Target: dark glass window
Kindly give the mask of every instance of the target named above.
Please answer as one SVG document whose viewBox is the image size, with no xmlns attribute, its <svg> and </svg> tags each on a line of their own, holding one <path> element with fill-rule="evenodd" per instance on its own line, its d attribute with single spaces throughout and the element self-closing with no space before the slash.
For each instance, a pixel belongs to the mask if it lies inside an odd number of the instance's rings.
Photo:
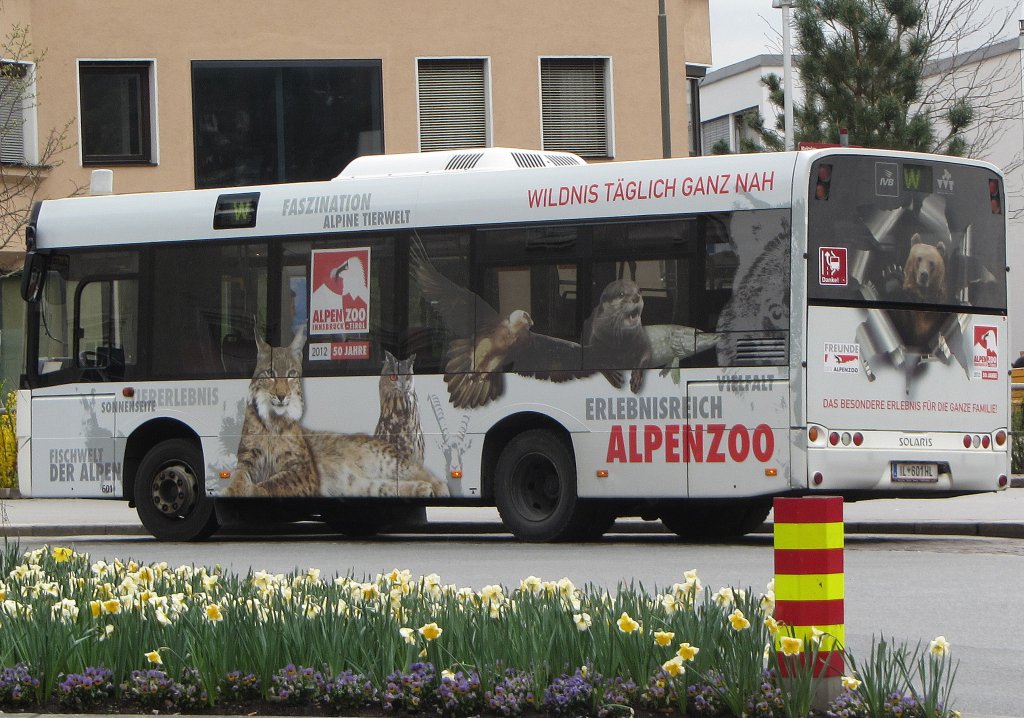
<svg viewBox="0 0 1024 718">
<path fill-rule="evenodd" d="M 82 155 L 84 164 L 146 163 L 151 162 L 150 74 L 151 62 L 84 62 L 79 65 L 81 104 Z"/>
<path fill-rule="evenodd" d="M 951 163 L 901 160 L 893 157 L 825 157 L 813 165 L 809 184 L 808 241 L 809 254 L 808 295 L 813 303 L 868 303 L 918 307 L 925 305 L 950 310 L 960 307 L 999 311 L 1006 309 L 1005 232 L 1000 179 L 987 169 Z"/>
<path fill-rule="evenodd" d="M 250 377 L 255 368 L 256 356 L 255 330 L 263 331 L 266 325 L 267 283 L 266 245 L 205 246 L 194 244 L 154 247 L 152 342 L 152 373 L 155 377 L 206 376 Z M 182 273 L 182 267 L 188 267 L 187 275 Z"/>
<path fill-rule="evenodd" d="M 282 244 L 282 270 L 278 301 L 281 307 L 280 345 L 288 345 L 296 332 L 304 327 L 307 339 L 304 373 L 308 376 L 327 375 L 380 375 L 386 351 L 399 355 L 402 336 L 396 314 L 405 289 L 404 282 L 396 281 L 396 239 L 389 235 L 354 235 L 341 238 L 335 235 L 319 237 L 314 241 L 292 241 Z"/>
<path fill-rule="evenodd" d="M 380 61 L 258 62 L 224 62 L 202 61 L 192 63 L 196 186 L 202 188 L 333 179 L 355 156 L 383 152 L 382 88 Z"/>
</svg>

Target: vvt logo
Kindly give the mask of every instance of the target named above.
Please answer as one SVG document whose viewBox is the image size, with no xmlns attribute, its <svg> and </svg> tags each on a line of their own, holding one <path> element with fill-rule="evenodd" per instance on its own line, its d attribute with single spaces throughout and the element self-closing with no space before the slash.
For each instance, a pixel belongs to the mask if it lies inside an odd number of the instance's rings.
<svg viewBox="0 0 1024 718">
<path fill-rule="evenodd" d="M 937 188 L 940 193 L 952 194 L 954 191 L 954 181 L 948 168 L 944 169 L 940 178 L 936 180 L 936 184 Z"/>
<path fill-rule="evenodd" d="M 875 165 L 876 184 L 876 195 L 883 196 L 897 197 L 899 190 L 897 181 L 898 173 L 898 167 L 896 163 L 877 162 Z"/>
</svg>

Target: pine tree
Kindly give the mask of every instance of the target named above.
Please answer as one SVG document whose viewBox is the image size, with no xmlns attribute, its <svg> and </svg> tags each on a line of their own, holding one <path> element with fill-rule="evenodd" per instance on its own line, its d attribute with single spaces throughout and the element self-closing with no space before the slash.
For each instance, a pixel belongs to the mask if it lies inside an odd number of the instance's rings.
<svg viewBox="0 0 1024 718">
<path fill-rule="evenodd" d="M 797 142 L 839 143 L 840 129 L 848 129 L 850 143 L 859 146 L 963 155 L 967 149 L 962 133 L 972 123 L 975 114 L 970 102 L 962 97 L 939 111 L 922 101 L 925 96 L 924 71 L 936 48 L 936 37 L 928 22 L 928 0 L 798 0 L 794 6 L 795 52 L 794 66 L 804 86 L 804 101 L 794 104 L 794 137 Z M 764 149 L 781 150 L 783 122 L 780 111 L 774 130 L 768 128 L 756 111 L 745 119 L 761 139 Z M 779 75 L 770 74 L 763 79 L 773 105 L 783 107 L 783 87 Z M 748 145 L 745 150 L 759 149 Z"/>
</svg>

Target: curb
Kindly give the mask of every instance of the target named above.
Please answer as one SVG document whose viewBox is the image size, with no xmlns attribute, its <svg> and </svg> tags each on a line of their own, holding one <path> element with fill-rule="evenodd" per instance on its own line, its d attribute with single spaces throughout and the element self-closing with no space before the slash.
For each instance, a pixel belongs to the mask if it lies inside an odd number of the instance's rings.
<svg viewBox="0 0 1024 718">
<path fill-rule="evenodd" d="M 933 522 L 846 522 L 844 528 L 847 535 L 881 534 L 935 536 L 964 536 L 994 538 L 1024 539 L 1024 522 Z M 62 525 L 16 525 L 0 526 L 0 537 L 133 536 L 150 536 L 149 532 L 141 525 L 124 524 L 107 526 L 76 524 Z M 414 534 L 419 535 L 509 535 L 509 531 L 499 522 L 433 522 L 410 529 L 382 532 L 382 535 Z M 654 534 L 672 534 L 660 521 L 627 521 L 618 521 L 608 533 L 641 535 Z M 314 522 L 305 522 L 280 529 L 283 534 L 338 536 L 322 524 Z M 248 531 L 225 532 L 223 536 L 250 536 L 257 533 L 275 535 L 274 531 Z M 771 523 L 765 523 L 751 534 L 772 534 L 775 526 Z"/>
</svg>

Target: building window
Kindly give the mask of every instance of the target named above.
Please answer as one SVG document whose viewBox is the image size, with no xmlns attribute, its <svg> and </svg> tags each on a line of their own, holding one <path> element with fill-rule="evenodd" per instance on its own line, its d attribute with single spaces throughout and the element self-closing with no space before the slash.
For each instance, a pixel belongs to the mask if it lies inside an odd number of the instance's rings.
<svg viewBox="0 0 1024 718">
<path fill-rule="evenodd" d="M 153 161 L 151 127 L 151 90 L 153 63 L 147 62 L 107 61 L 99 62 L 88 61 L 79 63 L 81 139 L 83 165 L 149 163 Z"/>
<path fill-rule="evenodd" d="M 731 123 L 731 115 L 725 115 L 702 123 L 702 137 L 703 145 L 712 154 L 724 154 L 732 152 Z"/>
<path fill-rule="evenodd" d="M 192 64 L 194 134 L 196 187 L 201 188 L 333 179 L 356 156 L 383 152 L 382 88 L 381 61 L 197 61 Z"/>
<path fill-rule="evenodd" d="M 489 147 L 488 116 L 488 98 L 486 76 L 486 61 L 482 59 L 420 59 L 417 63 L 419 114 L 419 139 L 421 151 Z"/>
<path fill-rule="evenodd" d="M 542 149 L 573 152 L 583 157 L 602 158 L 612 157 L 609 60 L 605 58 L 541 58 Z"/>
<path fill-rule="evenodd" d="M 26 63 L 0 61 L 0 161 L 4 164 L 16 164 L 23 165 L 29 163 L 26 154 L 26 104 L 30 104 L 33 97 L 30 68 Z"/>
<path fill-rule="evenodd" d="M 699 90 L 700 82 L 705 75 L 707 68 L 703 66 L 686 64 L 686 68 L 687 84 L 686 82 L 687 121 L 689 156 L 703 155 L 704 149 L 701 140 L 700 105 L 700 97 Z"/>
</svg>

